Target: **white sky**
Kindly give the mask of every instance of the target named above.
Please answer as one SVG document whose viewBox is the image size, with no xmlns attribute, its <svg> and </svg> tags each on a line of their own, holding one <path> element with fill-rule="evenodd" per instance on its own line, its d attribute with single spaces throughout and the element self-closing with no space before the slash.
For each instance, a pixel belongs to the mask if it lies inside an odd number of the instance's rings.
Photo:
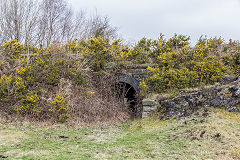
<svg viewBox="0 0 240 160">
<path fill-rule="evenodd" d="M 192 43 L 195 43 L 198 38 L 202 35 L 206 35 L 209 37 L 222 36 L 227 42 L 230 38 L 236 40 L 240 40 L 240 0 L 69 0 L 75 11 L 85 10 L 88 13 L 94 14 L 96 12 L 101 15 L 108 15 L 111 19 L 111 24 L 114 26 L 119 27 L 119 32 L 123 38 L 130 41 L 134 40 L 137 41 L 143 37 L 157 39 L 160 33 L 163 33 L 168 38 L 174 35 L 174 33 L 187 35 L 191 36 Z"/>
</svg>

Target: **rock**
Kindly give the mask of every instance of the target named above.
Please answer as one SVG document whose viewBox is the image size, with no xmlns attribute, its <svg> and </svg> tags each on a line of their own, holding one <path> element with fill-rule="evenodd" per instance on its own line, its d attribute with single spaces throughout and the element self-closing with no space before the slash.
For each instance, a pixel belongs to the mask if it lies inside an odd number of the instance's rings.
<svg viewBox="0 0 240 160">
<path fill-rule="evenodd" d="M 238 105 L 239 101 L 237 99 L 233 98 L 228 98 L 224 99 L 224 105 L 227 106 L 233 107 L 237 105 Z"/>
<path fill-rule="evenodd" d="M 228 112 L 240 112 L 240 107 L 233 106 L 229 106 L 225 108 Z"/>
<path fill-rule="evenodd" d="M 8 158 L 8 156 L 6 156 L 0 155 L 0 158 L 3 159 Z"/>
<path fill-rule="evenodd" d="M 155 108 L 155 106 L 143 106 L 143 112 L 153 112 Z"/>
<path fill-rule="evenodd" d="M 211 106 L 215 107 L 226 106 L 236 106 L 238 104 L 238 100 L 237 100 L 234 98 L 224 98 L 221 96 L 219 96 L 209 102 L 208 104 Z"/>
<path fill-rule="evenodd" d="M 66 139 L 70 138 L 69 137 L 65 136 L 59 136 L 59 138 Z"/>
<path fill-rule="evenodd" d="M 167 100 L 166 101 L 162 101 L 160 102 L 161 106 L 162 106 L 167 109 L 175 107 L 176 105 L 173 101 Z"/>
<path fill-rule="evenodd" d="M 206 132 L 207 131 L 203 131 L 200 133 L 200 137 L 203 138 L 203 137 Z"/>
<path fill-rule="evenodd" d="M 221 77 L 219 80 L 219 82 L 222 84 L 227 84 L 233 82 L 237 80 L 237 78 L 229 75 L 228 75 Z"/>
<path fill-rule="evenodd" d="M 163 101 L 169 99 L 166 97 L 161 96 L 163 95 L 158 95 L 156 98 L 157 101 Z"/>
<path fill-rule="evenodd" d="M 233 93 L 233 97 L 235 97 L 240 98 L 240 89 L 235 90 L 237 91 L 233 91 L 232 95 Z"/>
<path fill-rule="evenodd" d="M 236 82 L 240 82 L 240 76 L 238 76 Z"/>
<path fill-rule="evenodd" d="M 151 114 L 148 112 L 143 112 L 142 114 L 142 118 L 145 118 L 149 116 Z"/>
<path fill-rule="evenodd" d="M 215 107 L 222 106 L 223 100 L 224 99 L 220 96 L 217 97 L 209 102 L 209 105 Z"/>
<path fill-rule="evenodd" d="M 232 92 L 233 90 L 233 92 L 238 90 L 238 86 L 237 85 L 233 85 L 230 89 Z"/>
<path fill-rule="evenodd" d="M 218 133 L 211 138 L 218 138 L 222 136 L 220 135 L 222 134 Z"/>
<path fill-rule="evenodd" d="M 228 93 L 232 91 L 228 88 L 222 88 L 222 90 L 216 94 L 219 95 L 223 95 Z"/>
<path fill-rule="evenodd" d="M 154 100 L 147 99 L 143 99 L 142 101 L 143 109 L 142 117 L 144 118 L 151 114 L 155 109 L 156 108 L 156 104 Z"/>
<path fill-rule="evenodd" d="M 145 106 L 154 106 L 155 105 L 155 101 L 153 100 L 147 99 L 143 99 L 142 101 L 142 105 Z"/>
</svg>

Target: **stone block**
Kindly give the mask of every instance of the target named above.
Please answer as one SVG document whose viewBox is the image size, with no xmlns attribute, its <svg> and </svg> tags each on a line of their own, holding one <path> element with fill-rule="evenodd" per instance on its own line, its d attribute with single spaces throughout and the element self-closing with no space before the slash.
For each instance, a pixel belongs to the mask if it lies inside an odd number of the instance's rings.
<svg viewBox="0 0 240 160">
<path fill-rule="evenodd" d="M 147 99 L 143 99 L 142 101 L 142 105 L 145 106 L 154 106 L 155 105 L 155 101 L 153 100 Z"/>
<path fill-rule="evenodd" d="M 142 118 L 150 117 L 148 116 L 152 113 L 150 112 L 143 112 L 142 114 Z"/>
<path fill-rule="evenodd" d="M 156 106 L 143 106 L 143 112 L 150 112 L 154 111 L 155 107 Z"/>
</svg>

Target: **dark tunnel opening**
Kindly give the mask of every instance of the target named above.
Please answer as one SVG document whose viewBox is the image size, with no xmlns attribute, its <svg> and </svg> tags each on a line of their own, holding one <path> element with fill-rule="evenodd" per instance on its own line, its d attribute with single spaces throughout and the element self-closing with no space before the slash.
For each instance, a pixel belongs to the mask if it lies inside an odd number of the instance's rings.
<svg viewBox="0 0 240 160">
<path fill-rule="evenodd" d="M 138 92 L 129 84 L 124 82 L 119 82 L 117 85 L 118 95 L 119 99 L 123 101 L 125 106 L 127 107 L 131 115 L 131 117 L 136 118 L 138 117 L 141 118 L 142 108 L 141 99 Z"/>
</svg>

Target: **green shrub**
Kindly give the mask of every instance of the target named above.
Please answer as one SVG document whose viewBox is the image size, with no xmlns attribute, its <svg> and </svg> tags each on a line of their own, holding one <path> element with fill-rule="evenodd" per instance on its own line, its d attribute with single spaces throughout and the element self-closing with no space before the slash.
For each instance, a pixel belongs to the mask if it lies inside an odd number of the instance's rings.
<svg viewBox="0 0 240 160">
<path fill-rule="evenodd" d="M 152 41 L 152 50 L 150 54 L 151 58 L 152 56 L 152 61 L 156 62 L 154 61 L 156 60 L 158 56 L 162 55 L 163 53 L 172 52 L 184 48 L 188 47 L 190 43 L 189 44 L 190 37 L 185 36 L 183 35 L 179 35 L 175 34 L 174 36 L 167 40 L 168 39 L 165 39 L 163 34 L 160 34 L 158 40 L 156 40 Z"/>
<path fill-rule="evenodd" d="M 159 61 L 158 65 L 154 68 L 149 66 L 147 69 L 148 70 L 147 81 L 152 87 L 153 85 L 154 90 L 158 92 L 162 92 L 167 89 L 176 88 L 178 89 L 188 87 L 194 87 L 203 83 L 206 84 L 217 82 L 216 81 L 225 74 L 231 74 L 231 68 L 225 65 L 222 60 L 219 60 L 215 57 L 208 56 L 210 57 L 205 58 L 201 61 L 197 61 L 193 60 L 184 64 L 180 64 L 178 59 L 175 57 L 175 53 L 170 52 L 158 57 L 158 61 Z"/>
<path fill-rule="evenodd" d="M 56 85 L 58 84 L 60 80 L 60 76 L 59 71 L 60 73 L 60 68 L 53 63 L 54 64 L 51 64 L 44 69 L 46 70 L 43 70 L 44 78 L 47 84 L 50 85 Z"/>
<path fill-rule="evenodd" d="M 190 38 L 189 36 L 181 35 L 174 34 L 174 36 L 172 37 L 166 42 L 167 48 L 175 49 L 179 49 L 184 47 L 190 44 L 189 42 Z"/>
<path fill-rule="evenodd" d="M 159 69 L 161 68 L 156 68 L 148 67 L 147 83 L 152 86 L 156 92 L 161 92 L 167 89 L 175 88 L 180 89 L 180 88 L 196 86 L 198 82 L 198 81 L 196 78 L 195 72 L 191 71 L 190 71 L 186 68 L 177 69 L 173 68 L 165 68 Z"/>
<path fill-rule="evenodd" d="M 82 72 L 78 71 L 77 70 L 75 77 L 74 75 L 74 80 L 76 84 L 81 85 L 85 84 L 85 79 L 82 74 Z"/>
<path fill-rule="evenodd" d="M 85 85 L 82 87 L 87 87 L 86 80 L 89 81 L 92 86 L 96 86 L 93 78 L 96 74 L 100 77 L 107 74 L 112 74 L 113 68 L 120 72 L 126 69 L 125 65 L 149 63 L 154 63 L 156 67 L 149 67 L 146 79 L 140 81 L 141 95 L 144 96 L 152 89 L 157 92 L 163 92 L 169 89 L 178 89 L 188 87 L 194 87 L 203 84 L 210 84 L 215 82 L 222 76 L 226 74 L 240 74 L 240 48 L 237 42 L 231 41 L 227 44 L 220 38 L 200 38 L 198 42 L 194 47 L 190 46 L 190 37 L 176 34 L 167 40 L 162 33 L 157 40 L 153 40 L 144 38 L 134 45 L 130 47 L 122 43 L 118 40 L 112 42 L 106 38 L 99 37 L 80 41 L 77 45 L 77 40 L 70 41 L 63 45 L 59 42 L 55 41 L 48 48 L 38 48 L 28 44 L 24 45 L 14 40 L 0 45 L 1 56 L 0 59 L 0 100 L 6 102 L 11 106 L 17 106 L 17 112 L 22 115 L 29 114 L 38 115 L 43 112 L 39 110 L 39 104 L 45 103 L 38 99 L 37 94 L 41 92 L 41 96 L 48 97 L 60 87 L 59 83 L 61 78 L 68 79 L 75 82 L 70 84 L 75 86 L 80 85 Z M 57 120 L 63 122 L 70 116 L 70 111 L 66 102 L 61 94 L 55 97 L 50 105 L 49 113 Z M 83 92 L 82 96 L 86 99 L 94 98 L 95 94 L 91 94 L 91 92 Z M 90 72 L 86 78 L 85 71 Z M 112 66 L 111 71 L 107 70 Z M 85 91 L 90 88 L 84 88 Z M 12 103 L 8 103 L 10 99 Z"/>
<path fill-rule="evenodd" d="M 147 38 L 142 38 L 133 48 L 130 59 L 133 60 L 134 63 L 138 64 L 142 64 L 151 62 L 149 55 L 151 54 L 151 50 L 152 44 L 151 40 L 145 39 Z"/>
<path fill-rule="evenodd" d="M 16 70 L 17 75 L 24 79 L 26 83 L 26 85 L 34 85 L 34 83 L 38 81 L 38 79 L 37 75 L 36 70 L 32 68 L 32 65 L 28 65 L 25 67 L 21 67 L 17 69 Z"/>
<path fill-rule="evenodd" d="M 4 101 L 4 100 L 9 94 L 11 87 L 12 89 L 12 84 L 13 80 L 12 76 L 9 76 L 9 77 L 4 74 L 3 74 L 0 79 L 0 100 L 3 101 Z"/>
<path fill-rule="evenodd" d="M 13 40 L 5 42 L 3 46 L 4 50 L 4 54 L 11 59 L 18 59 L 20 55 L 24 50 L 25 49 L 23 45 L 19 42 L 16 41 L 16 40 Z"/>
<path fill-rule="evenodd" d="M 92 38 L 89 40 L 78 45 L 82 45 L 83 51 L 83 55 L 85 58 L 89 60 L 90 65 L 93 70 L 97 72 L 97 71 L 104 70 L 107 62 L 110 62 L 112 58 L 111 54 L 111 46 L 108 38 L 105 38 L 100 37 L 96 38 Z"/>
<path fill-rule="evenodd" d="M 15 89 L 16 93 L 16 97 L 18 97 L 24 95 L 26 91 L 26 88 L 24 80 L 19 76 L 15 76 L 14 79 L 15 79 L 14 84 Z"/>
<path fill-rule="evenodd" d="M 55 118 L 60 122 L 65 122 L 67 118 L 71 117 L 70 116 L 67 102 L 64 99 L 64 98 L 61 93 L 59 94 L 57 94 L 55 98 L 54 97 L 52 102 L 51 102 L 49 111 L 54 117 Z"/>
<path fill-rule="evenodd" d="M 175 68 L 179 66 L 179 58 L 178 60 L 179 53 L 175 51 L 171 52 L 167 52 L 162 54 L 157 57 L 157 61 L 156 61 L 158 66 L 160 67 Z"/>
<path fill-rule="evenodd" d="M 213 57 L 209 56 L 209 57 L 204 59 L 204 60 L 200 62 L 196 62 L 192 64 L 193 66 L 193 72 L 194 70 L 197 74 L 197 78 L 199 79 L 199 82 L 202 82 L 206 84 L 215 82 L 219 80 L 219 78 L 223 76 L 224 74 L 231 73 L 231 71 L 229 67 L 225 65 L 224 64 L 222 60 L 219 60 L 215 57 Z"/>
<path fill-rule="evenodd" d="M 25 97 L 18 101 L 19 104 L 16 108 L 17 113 L 22 115 L 29 114 L 35 117 L 38 117 L 41 112 L 41 110 L 39 106 L 39 98 L 37 94 L 32 91 L 29 92 L 25 95 L 23 96 Z"/>
<path fill-rule="evenodd" d="M 206 57 L 210 54 L 210 49 L 208 45 L 201 44 L 197 44 L 195 47 L 195 50 L 193 55 L 193 59 L 198 60 L 200 60 Z"/>
<path fill-rule="evenodd" d="M 224 60 L 225 60 L 225 64 L 226 63 L 230 66 L 231 66 L 234 71 L 234 73 L 239 75 L 240 73 L 240 53 L 239 51 L 234 54 L 235 55 L 226 56 Z"/>
</svg>

